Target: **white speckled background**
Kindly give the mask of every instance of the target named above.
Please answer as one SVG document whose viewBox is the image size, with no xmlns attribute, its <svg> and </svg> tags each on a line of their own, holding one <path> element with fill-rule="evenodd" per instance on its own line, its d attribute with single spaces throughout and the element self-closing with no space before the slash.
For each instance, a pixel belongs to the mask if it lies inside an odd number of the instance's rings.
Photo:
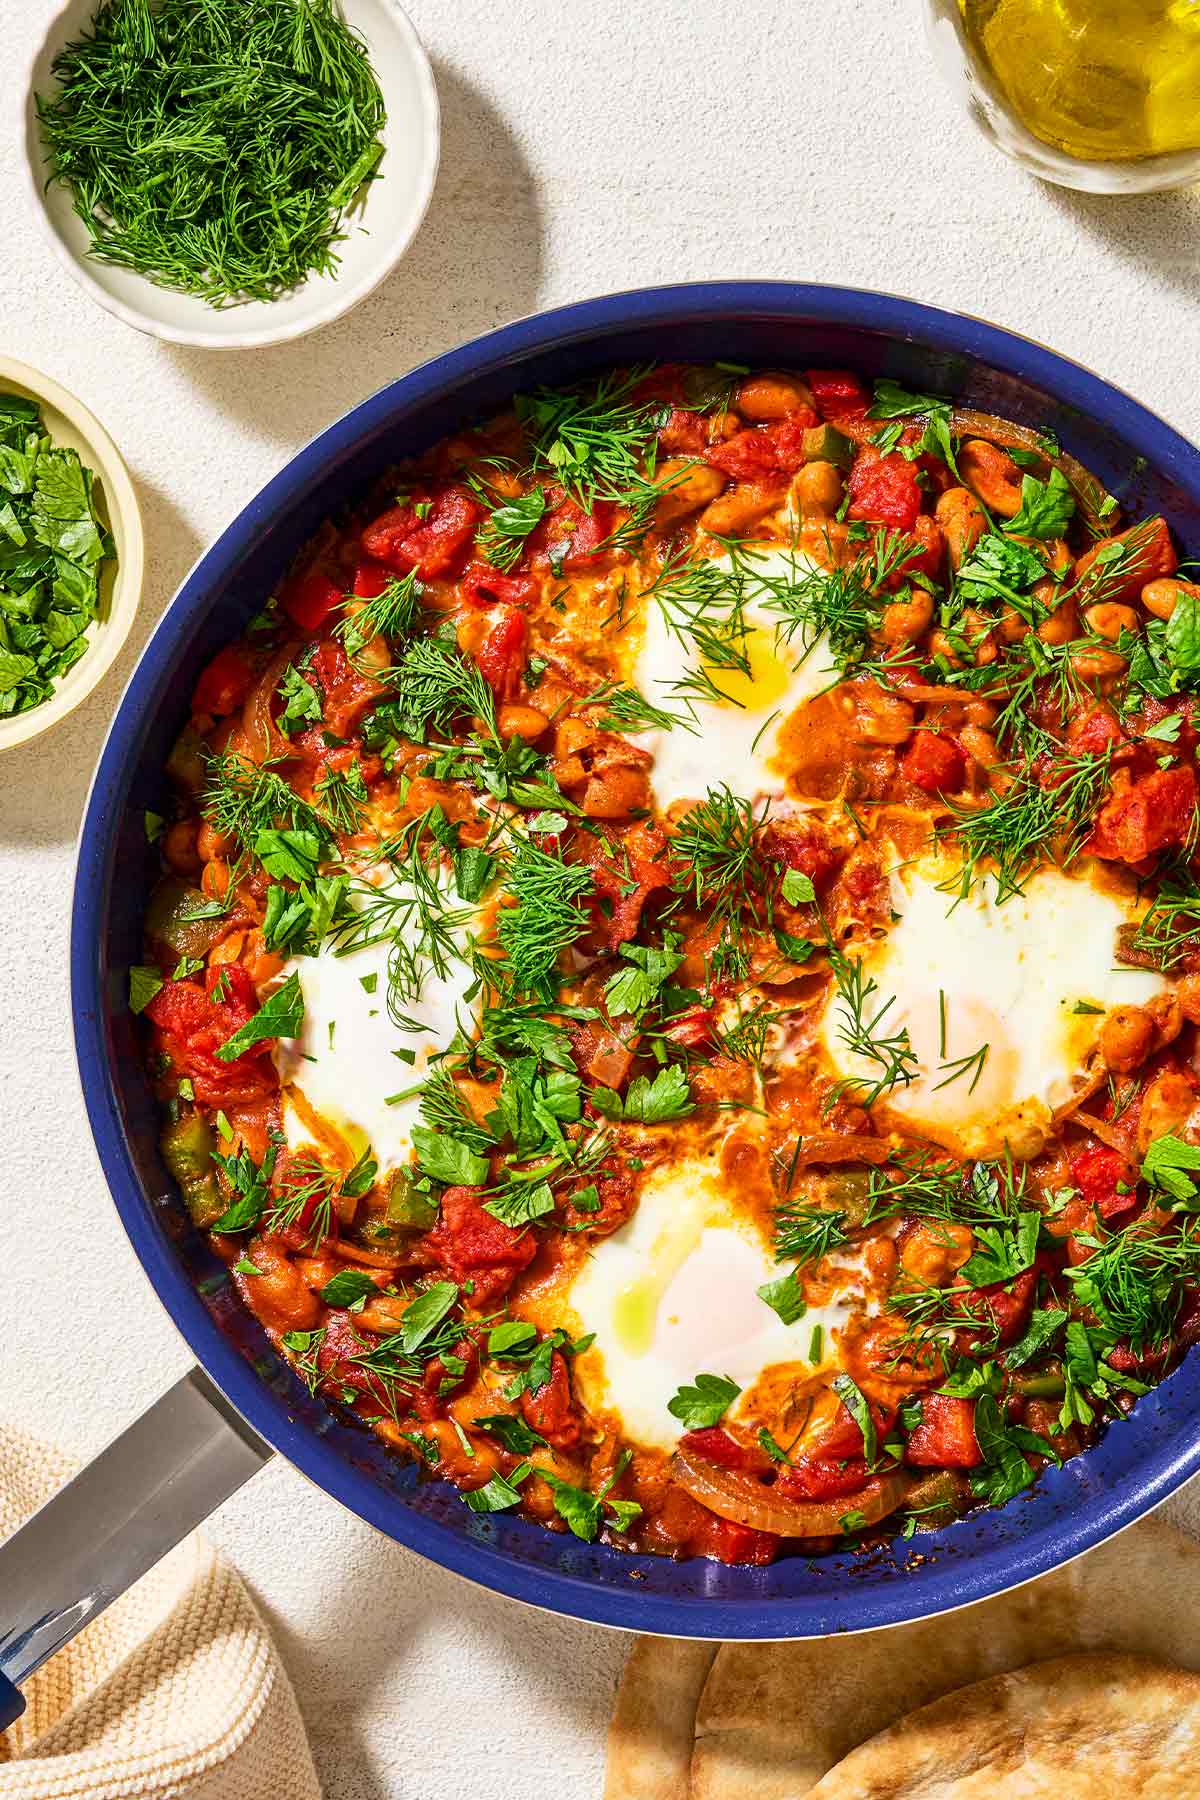
<svg viewBox="0 0 1200 1800">
<path fill-rule="evenodd" d="M 0 0 L 5 151 L 0 168 L 0 316 L 5 350 L 51 372 L 101 415 L 131 464 L 145 510 L 149 572 L 139 629 L 113 676 L 53 737 L 0 758 L 0 1175 L 5 1281 L 0 1413 L 82 1455 L 97 1449 L 189 1363 L 134 1260 L 111 1210 L 77 1094 L 64 977 L 74 834 L 107 719 L 138 646 L 201 548 L 312 432 L 408 367 L 510 317 L 596 292 L 678 279 L 765 275 L 879 286 L 987 316 L 1079 357 L 1200 437 L 1200 191 L 1128 202 L 1082 198 L 1037 185 L 979 142 L 935 83 L 912 0 L 660 0 L 645 8 L 604 0 L 409 0 L 434 64 L 443 103 L 443 167 L 429 216 L 409 256 L 385 287 L 342 323 L 292 346 L 244 355 L 175 349 L 137 335 L 94 307 L 58 270 L 23 205 L 10 148 L 17 76 L 53 8 L 50 0 Z M 279 1463 L 219 1512 L 209 1531 L 241 1567 L 275 1628 L 305 1714 L 329 1800 L 498 1800 L 551 1785 L 559 1800 L 596 1800 L 607 1714 L 625 1640 L 491 1598 L 381 1540 Z"/>
</svg>

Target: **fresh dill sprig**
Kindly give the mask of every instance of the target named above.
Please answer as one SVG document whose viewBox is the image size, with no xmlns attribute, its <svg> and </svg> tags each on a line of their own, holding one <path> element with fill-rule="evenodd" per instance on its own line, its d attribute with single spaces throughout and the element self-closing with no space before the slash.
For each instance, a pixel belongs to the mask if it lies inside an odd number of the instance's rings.
<svg viewBox="0 0 1200 1800">
<path fill-rule="evenodd" d="M 499 964 L 488 964 L 486 973 L 501 980 L 515 995 L 533 995 L 551 1003 L 557 996 L 559 959 L 588 929 L 590 922 L 588 899 L 594 889 L 591 871 L 581 864 L 567 862 L 559 852 L 544 849 L 523 837 L 510 856 L 503 880 L 507 904 L 501 903 L 496 916 L 496 937 L 505 959 Z"/>
<path fill-rule="evenodd" d="M 250 300 L 273 301 L 315 274 L 336 271 L 342 216 L 375 171 L 383 150 L 384 102 L 364 43 L 331 0 L 155 0 L 105 0 L 87 32 L 68 43 L 54 60 L 55 90 L 36 99 L 52 177 L 67 186 L 90 239 L 89 255 L 221 307 Z"/>
<path fill-rule="evenodd" d="M 843 675 L 852 673 L 869 655 L 872 637 L 882 622 L 884 584 L 921 554 L 921 547 L 898 534 L 879 528 L 854 562 L 844 567 L 829 569 L 811 565 L 807 559 L 796 560 L 790 573 L 755 565 L 760 561 L 743 546 L 730 544 L 730 550 L 743 582 L 752 579 L 761 594 L 761 604 L 778 616 L 778 629 L 789 645 L 798 639 L 803 656 L 809 654 L 824 635 L 833 661 Z"/>
<path fill-rule="evenodd" d="M 757 833 L 762 822 L 751 802 L 735 795 L 727 785 L 709 791 L 705 800 L 682 816 L 672 842 L 674 865 L 673 885 L 708 921 L 717 936 L 712 954 L 714 973 L 734 979 L 743 979 L 749 967 L 749 950 L 744 938 L 747 929 L 762 929 L 769 921 L 770 878 L 761 855 Z"/>
<path fill-rule="evenodd" d="M 1027 766 L 1014 777 L 1008 789 L 980 810 L 951 804 L 952 820 L 940 829 L 941 836 L 954 835 L 961 848 L 961 871 L 946 884 L 946 890 L 966 899 L 976 881 L 987 873 L 994 879 L 996 903 L 1023 892 L 1025 882 L 1042 857 L 1050 856 L 1061 868 L 1069 865 L 1084 845 L 1109 786 L 1109 752 L 1101 754 L 1063 755 L 1052 768 L 1053 782 L 1046 782 Z"/>
<path fill-rule="evenodd" d="M 323 817 L 333 830 L 350 836 L 360 830 L 363 809 L 368 801 L 368 793 L 360 765 L 356 762 L 344 769 L 326 765 L 313 788 Z"/>
<path fill-rule="evenodd" d="M 1128 1337 L 1135 1348 L 1160 1342 L 1172 1331 L 1183 1299 L 1184 1285 L 1200 1277 L 1200 1223 L 1187 1219 L 1180 1228 L 1152 1234 L 1136 1223 L 1110 1236 L 1085 1236 L 1081 1241 L 1092 1251 L 1085 1262 L 1062 1271 L 1072 1285 L 1074 1298 L 1084 1307 L 1091 1307 L 1118 1337 Z"/>
<path fill-rule="evenodd" d="M 1177 967 L 1190 955 L 1200 952 L 1200 886 L 1185 858 L 1174 858 L 1158 872 L 1153 900 L 1136 927 L 1119 935 L 1118 960 L 1156 968 L 1165 973 Z"/>
<path fill-rule="evenodd" d="M 410 1021 L 405 1009 L 419 999 L 429 975 L 444 982 L 455 964 L 469 960 L 470 950 L 465 934 L 474 917 L 474 908 L 453 906 L 451 886 L 441 867 L 438 847 L 428 841 L 427 820 L 416 820 L 388 848 L 391 869 L 388 881 L 379 887 L 358 879 L 351 881 L 346 902 L 328 937 L 335 954 L 343 955 L 375 943 L 388 942 L 388 1008 L 393 1021 L 405 1029 Z"/>
<path fill-rule="evenodd" d="M 717 678 L 721 671 L 748 676 L 751 672 L 748 650 L 750 623 L 746 616 L 747 594 L 742 571 L 717 559 L 691 557 L 685 548 L 671 552 L 643 596 L 644 605 L 658 604 L 667 627 L 690 659 L 686 671 L 673 685 L 675 693 L 719 704 L 730 703 Z"/>
<path fill-rule="evenodd" d="M 894 995 L 878 1004 L 879 988 L 873 977 L 865 975 L 861 958 L 845 952 L 829 938 L 827 948 L 836 991 L 836 1004 L 840 1013 L 837 1027 L 839 1036 L 848 1053 L 868 1063 L 871 1073 L 843 1077 L 833 1085 L 825 1103 L 827 1112 L 842 1096 L 851 1095 L 857 1103 L 869 1109 L 877 1100 L 898 1086 L 910 1086 L 917 1078 L 920 1069 L 906 1026 L 885 1030 L 885 1018 L 896 1002 Z"/>
<path fill-rule="evenodd" d="M 315 809 L 302 799 L 281 775 L 227 749 L 210 759 L 200 808 L 219 833 L 233 837 L 245 851 L 252 851 L 258 834 L 281 825 L 314 833 L 323 843 L 329 838 Z"/>
<path fill-rule="evenodd" d="M 775 1255 L 777 1260 L 792 1262 L 801 1266 L 819 1262 L 832 1251 L 850 1242 L 846 1212 L 810 1204 L 786 1203 L 775 1208 Z"/>
<path fill-rule="evenodd" d="M 421 1088 L 419 1106 L 421 1117 L 427 1128 L 442 1132 L 481 1154 L 489 1153 L 495 1142 L 493 1134 L 476 1119 L 449 1070 L 443 1067 L 435 1070 Z"/>
<path fill-rule="evenodd" d="M 409 635 L 420 616 L 423 589 L 414 569 L 406 575 L 393 579 L 379 595 L 360 600 L 349 597 L 346 610 L 335 628 L 344 645 L 349 660 L 354 664 L 368 643 L 378 636 L 388 640 Z"/>
<path fill-rule="evenodd" d="M 414 639 L 401 661 L 385 674 L 394 695 L 387 705 L 397 716 L 405 735 L 421 743 L 431 728 L 442 734 L 450 733 L 456 723 L 464 718 L 479 719 L 491 737 L 495 735 L 495 697 L 479 667 L 452 644 L 436 636 Z"/>
<path fill-rule="evenodd" d="M 653 472 L 657 429 L 663 406 L 636 401 L 632 395 L 647 371 L 637 368 L 603 375 L 596 383 L 565 390 L 541 388 L 530 394 L 516 396 L 515 409 L 530 438 L 534 470 L 549 470 L 567 493 L 588 514 L 597 502 L 612 501 L 627 504 L 644 502 L 648 489 L 652 505 L 659 496 L 646 477 Z"/>
<path fill-rule="evenodd" d="M 603 705 L 605 710 L 597 722 L 600 729 L 621 732 L 639 732 L 653 730 L 671 730 L 677 726 L 697 735 L 700 728 L 693 709 L 685 702 L 684 710 L 676 711 L 653 703 L 634 687 L 615 682 L 607 682 L 579 703 L 584 706 Z"/>
</svg>

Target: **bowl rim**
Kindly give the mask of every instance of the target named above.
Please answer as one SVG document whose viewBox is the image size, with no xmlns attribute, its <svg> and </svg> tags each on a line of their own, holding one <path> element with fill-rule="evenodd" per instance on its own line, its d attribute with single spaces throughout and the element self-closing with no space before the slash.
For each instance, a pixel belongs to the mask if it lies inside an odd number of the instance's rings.
<svg viewBox="0 0 1200 1800">
<path fill-rule="evenodd" d="M 149 1211 L 126 1144 L 104 1027 L 105 1000 L 96 933 L 141 714 L 153 700 L 160 669 L 207 611 L 224 562 L 249 550 L 270 513 L 286 507 L 387 419 L 450 394 L 466 381 L 554 347 L 565 348 L 645 325 L 768 316 L 816 325 L 844 325 L 946 349 L 1044 386 L 1061 401 L 1151 446 L 1154 463 L 1200 497 L 1200 452 L 1168 423 L 1095 373 L 1031 339 L 985 321 L 889 294 L 820 284 L 735 280 L 660 286 L 586 299 L 503 326 L 421 365 L 361 403 L 310 441 L 249 503 L 194 566 L 143 652 L 115 714 L 84 811 L 72 915 L 70 963 L 78 1068 L 99 1157 L 129 1239 L 168 1314 L 236 1410 L 309 1479 L 379 1531 L 462 1577 L 523 1602 L 594 1623 L 655 1634 L 728 1640 L 787 1639 L 888 1627 L 947 1612 L 1025 1583 L 1071 1560 L 1153 1510 L 1200 1469 L 1200 1437 L 1174 1431 L 1140 1459 L 1135 1477 L 1091 1490 L 1084 1502 L 1012 1543 L 965 1548 L 961 1557 L 872 1586 L 845 1580 L 836 1593 L 687 1598 L 591 1581 L 584 1575 L 516 1560 L 411 1508 L 359 1470 L 285 1406 L 223 1335 Z"/>
<path fill-rule="evenodd" d="M 382 252 L 356 282 L 344 284 L 340 272 L 330 277 L 328 301 L 311 315 L 288 324 L 213 335 L 195 327 L 177 326 L 109 292 L 91 271 L 86 256 L 74 254 L 53 226 L 44 200 L 45 168 L 37 166 L 30 149 L 36 68 L 61 29 L 63 17 L 76 0 L 61 0 L 24 68 L 19 124 L 19 159 L 27 201 L 55 260 L 99 306 L 138 332 L 176 345 L 209 350 L 256 350 L 295 341 L 340 319 L 376 290 L 394 271 L 413 244 L 428 211 L 436 183 L 441 154 L 440 102 L 430 59 L 410 17 L 398 0 L 379 0 L 409 58 L 420 93 L 423 123 L 421 167 L 403 229 L 387 240 L 377 233 L 373 241 Z M 153 292 L 156 285 L 146 280 L 144 285 Z"/>
<path fill-rule="evenodd" d="M 145 545 L 141 512 L 131 473 L 112 437 L 87 406 L 54 378 L 15 358 L 0 353 L 0 389 L 10 382 L 28 389 L 63 415 L 90 449 L 94 471 L 103 484 L 111 526 L 119 518 L 127 543 L 116 567 L 109 614 L 92 627 L 94 633 L 83 656 L 64 677 L 48 699 L 35 708 L 0 719 L 0 753 L 29 742 L 71 714 L 97 689 L 125 645 L 141 600 L 144 577 Z M 82 678 L 72 688 L 71 677 L 78 669 Z"/>
</svg>

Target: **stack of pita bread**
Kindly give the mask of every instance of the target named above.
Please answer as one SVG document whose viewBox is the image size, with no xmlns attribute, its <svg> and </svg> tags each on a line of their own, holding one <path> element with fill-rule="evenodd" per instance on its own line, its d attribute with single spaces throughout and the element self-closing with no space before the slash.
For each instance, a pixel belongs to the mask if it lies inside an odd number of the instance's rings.
<svg viewBox="0 0 1200 1800">
<path fill-rule="evenodd" d="M 605 1800 L 1040 1800 L 1200 1800 L 1200 1545 L 1170 1526 L 1150 1519 L 1037 1583 L 910 1627 L 828 1639 L 724 1644 L 645 1638 L 636 1642 L 622 1679 L 610 1734 Z"/>
</svg>

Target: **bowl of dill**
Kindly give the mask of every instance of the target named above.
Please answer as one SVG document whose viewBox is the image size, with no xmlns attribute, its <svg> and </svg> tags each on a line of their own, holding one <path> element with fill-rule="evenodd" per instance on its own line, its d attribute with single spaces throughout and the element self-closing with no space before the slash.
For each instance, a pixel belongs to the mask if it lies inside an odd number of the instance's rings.
<svg viewBox="0 0 1200 1800">
<path fill-rule="evenodd" d="M 139 330 L 177 344 L 245 350 L 292 340 L 343 316 L 387 278 L 416 236 L 432 193 L 439 157 L 439 111 L 431 68 L 413 27 L 395 0 L 67 0 L 51 22 L 28 74 L 24 140 L 28 194 L 58 261 L 102 307 Z"/>
</svg>

